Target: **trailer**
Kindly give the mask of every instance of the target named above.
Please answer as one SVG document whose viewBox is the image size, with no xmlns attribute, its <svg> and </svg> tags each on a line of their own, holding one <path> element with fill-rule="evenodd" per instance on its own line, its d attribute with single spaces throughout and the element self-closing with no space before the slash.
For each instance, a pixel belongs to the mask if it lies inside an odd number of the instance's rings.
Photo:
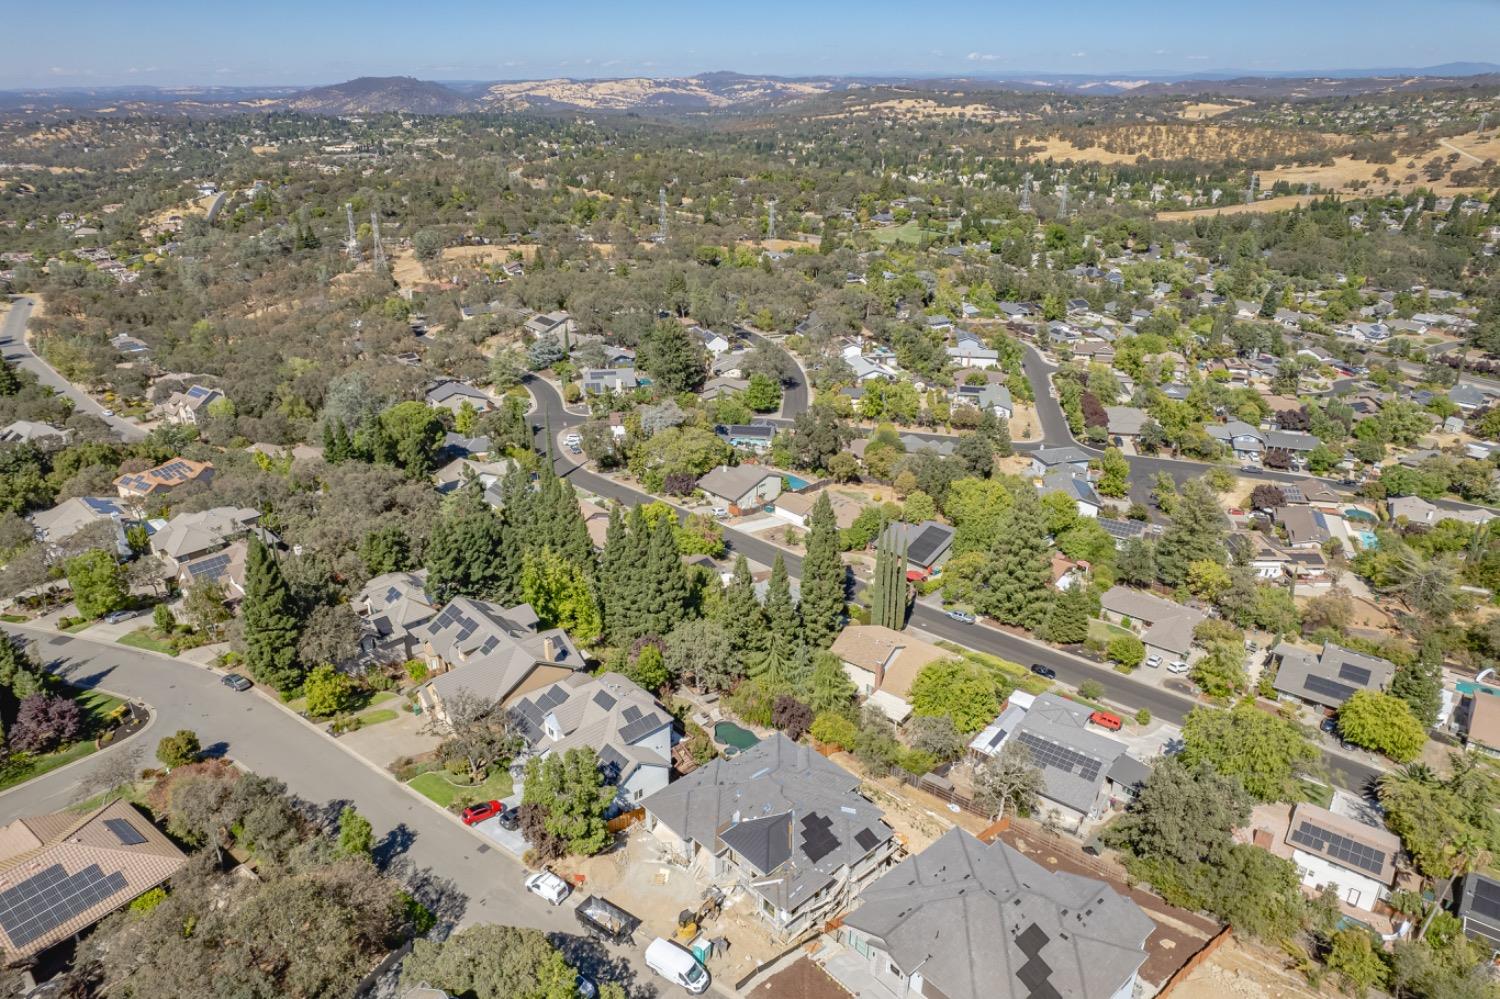
<svg viewBox="0 0 1500 999">
<path fill-rule="evenodd" d="M 590 935 L 617 944 L 632 944 L 634 931 L 640 924 L 641 920 L 601 896 L 590 896 L 582 901 L 575 910 L 576 917 Z"/>
</svg>

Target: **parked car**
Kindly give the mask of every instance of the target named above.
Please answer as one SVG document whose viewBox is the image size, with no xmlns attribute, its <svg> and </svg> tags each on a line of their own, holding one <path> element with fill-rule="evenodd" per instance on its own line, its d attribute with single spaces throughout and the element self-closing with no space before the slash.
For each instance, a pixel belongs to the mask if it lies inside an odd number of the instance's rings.
<svg viewBox="0 0 1500 999">
<path fill-rule="evenodd" d="M 1034 674 L 1041 677 L 1049 679 L 1056 679 L 1057 674 L 1054 669 L 1045 665 L 1039 663 L 1035 663 L 1030 666 L 1030 671 Z"/>
<path fill-rule="evenodd" d="M 1163 660 L 1161 656 L 1155 654 L 1148 657 L 1145 661 L 1145 665 L 1150 668 L 1157 668 L 1161 666 Z"/>
<path fill-rule="evenodd" d="M 572 892 L 567 882 L 551 871 L 543 870 L 532 875 L 526 879 L 525 886 L 527 890 L 555 906 L 560 904 Z"/>
<path fill-rule="evenodd" d="M 958 622 L 968 624 L 974 624 L 977 619 L 972 613 L 960 610 L 952 610 L 947 612 L 948 617 Z"/>
<path fill-rule="evenodd" d="M 593 981 L 583 974 L 578 974 L 575 979 L 575 991 L 580 999 L 597 999 L 598 993 L 597 987 Z"/>
<path fill-rule="evenodd" d="M 645 959 L 648 967 L 662 977 L 694 995 L 704 994 L 710 986 L 710 975 L 689 950 L 673 941 L 658 937 L 646 948 Z"/>
<path fill-rule="evenodd" d="M 1168 666 L 1168 672 L 1174 674 L 1184 674 L 1190 671 L 1189 664 L 1185 661 L 1179 660 L 1172 663 Z"/>
<path fill-rule="evenodd" d="M 712 510 L 712 516 L 716 518 L 727 518 L 729 515 L 729 510 L 725 507 L 714 507 Z"/>
<path fill-rule="evenodd" d="M 115 413 L 112 409 L 106 408 L 102 410 L 102 415 L 107 418 L 111 418 L 115 416 Z"/>
<path fill-rule="evenodd" d="M 113 624 L 122 622 L 133 618 L 137 615 L 138 611 L 131 609 L 113 612 L 105 616 L 104 621 Z"/>
<path fill-rule="evenodd" d="M 1319 727 L 1322 732 L 1330 734 L 1336 733 L 1337 729 L 1337 721 L 1333 718 L 1326 718 L 1321 722 Z"/>
<path fill-rule="evenodd" d="M 498 823 L 501 828 L 510 831 L 518 830 L 519 824 L 519 814 L 518 809 L 510 808 L 502 811 L 498 819 Z"/>
<path fill-rule="evenodd" d="M 229 673 L 222 678 L 221 682 L 225 685 L 238 692 L 242 692 L 250 689 L 253 685 L 251 681 L 243 675 L 236 673 Z"/>
<path fill-rule="evenodd" d="M 504 804 L 496 800 L 486 802 L 476 803 L 465 808 L 461 814 L 461 820 L 467 826 L 471 826 L 501 814 L 505 809 Z"/>
<path fill-rule="evenodd" d="M 1243 474 L 1258 474 L 1262 471 L 1259 467 L 1247 464 L 1240 467 L 1240 472 Z"/>
<path fill-rule="evenodd" d="M 1111 731 L 1119 731 L 1122 726 L 1122 719 L 1113 713 L 1104 711 L 1093 711 L 1089 719 L 1091 723 Z"/>
<path fill-rule="evenodd" d="M 564 437 L 564 442 L 570 449 L 581 447 L 581 436 L 576 433 L 570 433 Z"/>
</svg>

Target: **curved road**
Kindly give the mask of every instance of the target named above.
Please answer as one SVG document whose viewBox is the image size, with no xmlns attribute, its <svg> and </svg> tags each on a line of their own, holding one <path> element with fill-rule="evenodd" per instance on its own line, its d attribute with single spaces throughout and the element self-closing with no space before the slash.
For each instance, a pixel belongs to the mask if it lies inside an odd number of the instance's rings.
<svg viewBox="0 0 1500 999">
<path fill-rule="evenodd" d="M 25 329 L 34 308 L 34 301 L 21 295 L 12 299 L 11 306 L 0 326 L 0 348 L 5 358 L 35 375 L 39 382 L 72 400 L 76 411 L 94 416 L 107 424 L 127 443 L 144 439 L 148 433 L 138 425 L 121 417 L 104 416 L 104 407 L 85 392 L 71 383 L 37 355 L 26 341 Z"/>
<path fill-rule="evenodd" d="M 1075 687 L 1087 679 L 1099 683 L 1107 700 L 1133 710 L 1145 707 L 1156 717 L 1179 725 L 1189 710 L 1203 702 L 1143 681 L 1053 647 L 988 625 L 959 623 L 931 605 L 915 603 L 909 623 L 943 639 L 1027 665 L 1040 662 L 1054 669 L 1060 682 Z M 591 471 L 565 457 L 555 441 L 545 441 L 545 429 L 538 432 L 538 450 L 552 453 L 555 471 L 590 492 L 630 505 L 661 499 Z M 586 421 L 587 417 L 567 409 L 555 385 L 533 376 L 527 384 L 538 405 L 533 413 L 543 427 L 550 426 L 555 436 Z M 801 558 L 752 535 L 726 527 L 723 534 L 729 547 L 762 565 L 770 565 L 780 553 L 791 576 L 800 578 Z M 1361 790 L 1380 771 L 1337 753 L 1325 752 L 1323 761 L 1331 777 L 1343 787 Z"/>
</svg>

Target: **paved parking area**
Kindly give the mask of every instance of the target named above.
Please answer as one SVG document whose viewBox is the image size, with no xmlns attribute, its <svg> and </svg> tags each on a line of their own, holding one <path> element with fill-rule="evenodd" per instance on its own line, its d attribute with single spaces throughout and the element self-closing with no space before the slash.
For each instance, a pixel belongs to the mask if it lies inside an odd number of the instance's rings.
<svg viewBox="0 0 1500 999">
<path fill-rule="evenodd" d="M 519 860 L 524 856 L 528 848 L 527 844 L 519 828 L 512 830 L 505 829 L 500 823 L 499 817 L 478 822 L 472 827 L 498 846 Z M 511 797 L 501 800 L 507 811 L 519 807 L 520 795 L 514 793 Z"/>
</svg>

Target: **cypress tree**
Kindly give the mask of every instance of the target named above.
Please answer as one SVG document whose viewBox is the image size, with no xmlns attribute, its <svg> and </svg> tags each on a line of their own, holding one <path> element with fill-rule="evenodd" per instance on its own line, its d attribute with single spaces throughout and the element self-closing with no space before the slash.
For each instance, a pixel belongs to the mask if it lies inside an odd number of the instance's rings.
<svg viewBox="0 0 1500 999">
<path fill-rule="evenodd" d="M 907 596 L 907 584 L 905 576 L 907 557 L 904 541 L 898 546 L 892 531 L 888 529 L 877 542 L 876 570 L 871 592 L 871 623 L 896 630 L 903 628 L 905 623 Z"/>
<path fill-rule="evenodd" d="M 1076 583 L 1056 596 L 1046 619 L 1045 636 L 1049 641 L 1059 644 L 1080 644 L 1087 638 L 1089 622 L 1093 612 L 1093 602 L 1083 583 Z"/>
<path fill-rule="evenodd" d="M 725 592 L 720 611 L 720 623 L 729 641 L 729 645 L 738 662 L 740 672 L 748 672 L 755 656 L 763 650 L 766 644 L 766 625 L 763 610 L 755 594 L 753 578 L 744 555 L 739 555 L 736 560 L 732 579 Z"/>
<path fill-rule="evenodd" d="M 682 620 L 688 603 L 689 589 L 677 545 L 674 524 L 671 519 L 661 519 L 652 528 L 643 528 L 644 565 L 645 571 L 642 589 L 646 599 L 643 613 L 638 620 L 635 635 L 666 635 Z"/>
<path fill-rule="evenodd" d="M 0 358 L 0 396 L 7 396 L 16 394 L 22 387 L 20 380 L 13 365 L 7 360 Z"/>
<path fill-rule="evenodd" d="M 801 616 L 791 594 L 790 581 L 783 556 L 779 552 L 774 561 L 766 595 L 765 613 L 769 638 L 772 645 L 785 649 L 793 648 L 798 644 L 802 630 Z"/>
<path fill-rule="evenodd" d="M 511 601 L 518 592 L 521 551 L 508 543 L 503 519 L 488 505 L 479 482 L 475 481 L 463 487 L 446 505 L 428 543 L 425 562 L 433 595 L 443 602 L 458 596 Z"/>
<path fill-rule="evenodd" d="M 303 673 L 295 658 L 300 626 L 291 591 L 274 556 L 259 538 L 251 537 L 247 556 L 245 578 L 245 596 L 242 609 L 244 656 L 248 668 L 254 677 L 280 691 L 294 688 L 300 683 Z"/>
<path fill-rule="evenodd" d="M 840 553 L 836 520 L 827 492 L 822 492 L 811 511 L 810 528 L 803 565 L 800 608 L 804 624 L 804 636 L 810 649 L 824 649 L 831 646 L 841 627 L 845 605 L 845 569 Z"/>
<path fill-rule="evenodd" d="M 600 557 L 599 581 L 598 590 L 603 605 L 606 633 L 618 640 L 617 636 L 624 635 L 624 619 L 620 616 L 626 608 L 625 591 L 630 539 L 627 534 L 624 514 L 621 508 L 617 506 L 611 509 L 604 547 Z"/>
<path fill-rule="evenodd" d="M 1227 560 L 1227 521 L 1211 488 L 1201 479 L 1192 479 L 1183 484 L 1171 514 L 1171 524 L 1163 533 L 1156 547 L 1157 571 L 1162 582 L 1173 587 L 1182 585 L 1187 579 L 1189 565 L 1196 561 L 1211 561 L 1221 565 Z"/>
</svg>

